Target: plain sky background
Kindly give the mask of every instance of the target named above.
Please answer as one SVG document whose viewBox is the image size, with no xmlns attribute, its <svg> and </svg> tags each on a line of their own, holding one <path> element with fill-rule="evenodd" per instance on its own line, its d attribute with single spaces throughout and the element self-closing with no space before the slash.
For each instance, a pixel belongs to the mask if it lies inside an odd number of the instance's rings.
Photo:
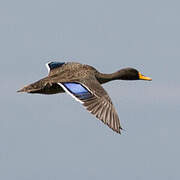
<svg viewBox="0 0 180 180">
<path fill-rule="evenodd" d="M 61 179 L 96 180 L 123 179 L 150 180 L 154 179 L 161 180 L 180 179 L 180 85 L 179 81 L 180 75 L 180 1 L 171 0 L 135 0 L 88 0 L 33 0 L 29 1 L 23 0 L 0 0 L 0 80 L 1 84 L 0 105 L 0 180 L 57 180 Z M 125 67 L 135 67 L 145 75 L 152 77 L 153 82 L 135 81 L 115 81 L 104 85 L 112 100 L 119 115 L 124 130 L 120 136 L 108 128 L 89 113 L 77 102 L 66 94 L 60 94 L 48 96 L 43 95 L 17 94 L 16 90 L 47 75 L 45 64 L 50 61 L 75 61 L 94 66 L 101 72 L 109 73 Z"/>
</svg>

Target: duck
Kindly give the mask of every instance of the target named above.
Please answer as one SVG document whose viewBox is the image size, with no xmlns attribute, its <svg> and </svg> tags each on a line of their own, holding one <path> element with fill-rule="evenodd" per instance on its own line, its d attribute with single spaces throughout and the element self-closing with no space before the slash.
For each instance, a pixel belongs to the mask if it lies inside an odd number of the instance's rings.
<svg viewBox="0 0 180 180">
<path fill-rule="evenodd" d="M 130 67 L 121 69 L 113 73 L 109 74 L 101 73 L 92 66 L 75 62 L 50 62 L 46 64 L 48 71 L 48 76 L 28 85 L 17 91 L 18 92 L 24 92 L 33 94 L 37 93 L 38 94 L 43 94 L 48 95 L 60 93 L 66 93 L 72 96 L 76 100 L 80 103 L 92 114 L 96 116 L 96 118 L 100 120 L 110 128 L 117 133 L 121 134 L 122 127 L 117 113 L 110 97 L 106 91 L 101 85 L 110 81 L 117 80 L 144 80 L 149 81 L 153 80 L 149 77 L 145 76 L 135 69 Z"/>
</svg>

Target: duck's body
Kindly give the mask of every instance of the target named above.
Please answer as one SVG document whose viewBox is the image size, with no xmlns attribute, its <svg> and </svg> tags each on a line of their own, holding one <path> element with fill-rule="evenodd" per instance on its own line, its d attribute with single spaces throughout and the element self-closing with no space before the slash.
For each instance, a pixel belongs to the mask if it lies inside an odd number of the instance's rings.
<svg viewBox="0 0 180 180">
<path fill-rule="evenodd" d="M 87 109 L 89 111 L 115 131 L 119 133 L 121 128 L 118 116 L 113 105 L 111 100 L 107 93 L 101 85 L 102 84 L 112 80 L 120 79 L 123 80 L 136 80 L 140 79 L 147 80 L 151 80 L 151 78 L 146 77 L 140 74 L 137 70 L 130 68 L 123 69 L 114 73 L 110 74 L 103 74 L 99 72 L 91 66 L 73 62 L 64 63 L 56 62 L 51 62 L 46 64 L 49 72 L 48 76 L 19 90 L 18 92 L 36 93 L 45 94 L 53 94 L 66 92 L 78 101 L 84 105 Z"/>
<path fill-rule="evenodd" d="M 44 94 L 53 94 L 66 92 L 63 89 L 58 83 L 63 82 L 73 82 L 80 81 L 91 76 L 92 76 L 98 72 L 92 67 L 88 65 L 84 65 L 79 63 L 71 62 L 66 63 L 50 62 L 53 63 L 53 66 L 49 65 L 51 64 L 49 63 L 46 64 L 48 71 L 48 76 L 36 82 L 24 87 L 24 88 L 18 91 L 19 92 L 37 93 Z"/>
</svg>

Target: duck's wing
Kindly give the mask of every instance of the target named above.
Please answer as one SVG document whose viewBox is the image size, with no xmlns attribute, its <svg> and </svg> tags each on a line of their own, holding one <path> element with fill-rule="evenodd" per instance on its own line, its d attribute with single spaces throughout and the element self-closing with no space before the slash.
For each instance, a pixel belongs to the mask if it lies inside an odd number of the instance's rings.
<svg viewBox="0 0 180 180">
<path fill-rule="evenodd" d="M 111 100 L 108 94 L 96 79 L 95 77 L 91 77 L 90 79 L 84 79 L 79 81 L 73 82 L 68 82 L 58 83 L 65 91 L 82 104 L 86 107 L 86 109 L 94 115 L 104 123 L 106 124 L 112 129 L 118 133 L 122 133 L 119 131 L 123 128 L 121 128 L 119 119 Z"/>
<path fill-rule="evenodd" d="M 65 64 L 65 62 L 49 62 L 47 63 L 46 64 L 46 68 L 47 66 L 49 76 L 55 74 L 57 69 L 58 68 L 59 68 Z"/>
</svg>

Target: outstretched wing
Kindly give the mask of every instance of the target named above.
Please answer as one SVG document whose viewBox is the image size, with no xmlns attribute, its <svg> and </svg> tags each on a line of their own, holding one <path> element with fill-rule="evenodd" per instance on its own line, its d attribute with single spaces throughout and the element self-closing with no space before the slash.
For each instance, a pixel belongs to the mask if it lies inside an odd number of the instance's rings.
<svg viewBox="0 0 180 180">
<path fill-rule="evenodd" d="M 83 82 L 72 82 L 58 83 L 65 91 L 82 104 L 86 107 L 86 109 L 94 115 L 104 123 L 106 124 L 112 129 L 118 133 L 120 133 L 121 128 L 119 119 L 111 100 L 107 93 L 97 80 L 94 78 L 92 78 L 87 80 L 83 80 Z"/>
</svg>

